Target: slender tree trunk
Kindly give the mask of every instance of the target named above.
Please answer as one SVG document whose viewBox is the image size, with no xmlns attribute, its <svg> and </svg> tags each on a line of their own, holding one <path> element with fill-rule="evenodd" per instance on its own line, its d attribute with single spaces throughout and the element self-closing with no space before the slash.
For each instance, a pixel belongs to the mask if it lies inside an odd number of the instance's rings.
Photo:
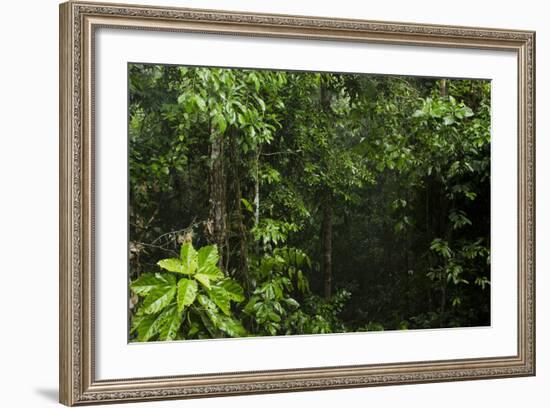
<svg viewBox="0 0 550 408">
<path fill-rule="evenodd" d="M 333 215 L 332 196 L 329 192 L 325 192 L 322 204 L 322 231 L 321 235 L 322 243 L 322 265 L 324 296 L 328 300 L 332 295 L 332 281 L 333 277 L 332 262 L 333 219 Z M 326 74 L 321 74 L 319 90 L 319 96 L 321 109 L 325 120 L 326 131 L 329 132 L 330 120 L 330 91 L 327 86 L 327 79 Z M 325 163 L 327 173 L 329 174 L 330 162 Z"/>
<path fill-rule="evenodd" d="M 447 294 L 447 277 L 443 276 L 441 283 L 440 315 L 440 327 L 445 327 L 446 323 L 446 319 L 445 316 L 446 312 Z M 443 228 L 447 220 L 448 207 L 448 203 L 444 195 L 440 193 L 440 228 Z M 448 95 L 447 83 L 446 79 L 440 79 L 440 96 L 445 97 Z M 449 225 L 444 237 L 447 243 L 450 243 L 450 239 L 452 230 Z"/>
<path fill-rule="evenodd" d="M 217 245 L 219 250 L 219 267 L 224 268 L 224 253 L 227 248 L 227 231 L 226 200 L 225 194 L 226 190 L 226 184 L 224 168 L 224 138 L 223 134 L 215 134 L 210 147 L 210 166 L 209 183 L 210 187 L 209 210 L 209 218 L 207 224 L 207 230 L 209 237 L 209 241 Z"/>
<path fill-rule="evenodd" d="M 447 83 L 446 79 L 441 79 L 439 83 L 440 91 L 440 96 L 444 97 L 447 96 Z"/>
<path fill-rule="evenodd" d="M 237 202 L 236 204 L 237 212 L 237 219 L 239 231 L 239 243 L 240 265 L 241 273 L 243 277 L 248 278 L 248 261 L 246 229 L 244 223 L 244 218 L 242 214 L 241 193 L 240 181 L 237 177 L 236 182 L 236 189 L 235 193 Z M 248 279 L 245 279 L 247 283 L 248 283 Z"/>
<path fill-rule="evenodd" d="M 240 169 L 236 143 L 234 135 L 231 135 L 232 166 L 233 166 L 235 202 L 236 214 L 239 236 L 239 254 L 240 258 L 239 262 L 240 270 L 239 272 L 244 279 L 245 284 L 248 285 L 248 261 L 247 240 L 247 236 L 242 209 L 242 193 L 240 175 Z"/>
<path fill-rule="evenodd" d="M 258 227 L 259 223 L 260 211 L 260 183 L 259 164 L 261 152 L 261 148 L 262 147 L 258 146 L 255 158 L 255 165 L 254 188 L 254 197 L 253 201 L 254 209 L 254 228 Z M 255 252 L 258 256 L 260 252 L 260 245 L 258 241 L 256 241 L 255 246 Z"/>
<path fill-rule="evenodd" d="M 256 154 L 255 161 L 255 168 L 254 191 L 254 201 L 253 199 L 254 207 L 254 226 L 257 227 L 259 223 L 259 217 L 260 195 L 260 188 L 259 165 L 259 160 L 261 152 L 259 146 Z"/>
<path fill-rule="evenodd" d="M 322 255 L 324 297 L 328 299 L 332 296 L 332 278 L 333 274 L 332 267 L 332 251 L 333 229 L 333 210 L 331 200 L 325 200 L 323 205 L 322 238 L 322 249 L 323 257 Z"/>
</svg>

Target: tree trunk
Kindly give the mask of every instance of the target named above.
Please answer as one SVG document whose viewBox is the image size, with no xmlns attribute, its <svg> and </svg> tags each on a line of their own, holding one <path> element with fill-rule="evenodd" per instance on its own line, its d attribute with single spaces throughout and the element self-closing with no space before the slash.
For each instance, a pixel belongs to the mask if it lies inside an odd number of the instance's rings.
<svg viewBox="0 0 550 408">
<path fill-rule="evenodd" d="M 333 213 L 332 196 L 331 192 L 324 192 L 322 207 L 323 216 L 322 223 L 322 231 L 321 235 L 322 241 L 322 268 L 323 276 L 324 298 L 329 299 L 332 295 L 332 279 L 333 275 L 332 266 Z M 327 85 L 328 78 L 323 74 L 321 74 L 319 92 L 320 105 L 325 121 L 325 125 L 329 126 L 330 118 L 330 91 Z M 325 163 L 327 175 L 329 174 L 330 162 Z"/>
<path fill-rule="evenodd" d="M 445 314 L 446 314 L 447 292 L 447 277 L 443 276 L 441 283 L 440 315 L 440 326 L 441 328 L 445 327 L 446 323 Z M 447 219 L 447 210 L 448 204 L 443 194 L 440 194 L 440 228 L 443 228 Z M 440 79 L 440 96 L 445 98 L 448 94 L 447 83 L 446 79 Z M 450 234 L 452 231 L 449 223 L 449 227 L 448 231 L 445 235 L 446 242 L 450 244 Z"/>
<path fill-rule="evenodd" d="M 260 184 L 259 163 L 261 152 L 261 147 L 259 146 L 256 148 L 258 149 L 255 158 L 255 166 L 254 189 L 254 197 L 253 201 L 254 209 L 254 227 L 257 228 L 259 224 L 260 208 Z M 256 241 L 255 246 L 255 252 L 258 256 L 260 252 L 260 245 L 259 241 Z"/>
<path fill-rule="evenodd" d="M 209 182 L 210 186 L 209 211 L 209 218 L 207 224 L 207 230 L 209 237 L 209 241 L 217 245 L 219 254 L 219 267 L 224 268 L 224 252 L 227 246 L 227 224 L 225 190 L 226 192 L 224 165 L 224 138 L 223 134 L 215 134 L 210 147 L 210 167 Z"/>
<path fill-rule="evenodd" d="M 232 166 L 233 167 L 235 202 L 236 214 L 239 236 L 239 250 L 240 260 L 239 264 L 240 270 L 239 272 L 243 279 L 247 286 L 249 281 L 248 276 L 248 263 L 247 240 L 247 232 L 244 223 L 244 219 L 242 211 L 242 193 L 240 176 L 241 176 L 235 135 L 231 135 Z"/>
<path fill-rule="evenodd" d="M 257 227 L 259 223 L 259 216 L 260 194 L 259 165 L 260 151 L 260 147 L 258 147 L 258 151 L 255 158 L 255 169 L 254 192 L 254 226 Z"/>
<path fill-rule="evenodd" d="M 447 83 L 446 79 L 441 79 L 439 83 L 439 86 L 440 96 L 444 97 L 447 96 Z"/>
<path fill-rule="evenodd" d="M 322 238 L 322 249 L 323 257 L 322 255 L 323 276 L 324 298 L 329 299 L 332 295 L 332 250 L 333 228 L 333 210 L 331 200 L 326 200 L 323 205 Z"/>
</svg>

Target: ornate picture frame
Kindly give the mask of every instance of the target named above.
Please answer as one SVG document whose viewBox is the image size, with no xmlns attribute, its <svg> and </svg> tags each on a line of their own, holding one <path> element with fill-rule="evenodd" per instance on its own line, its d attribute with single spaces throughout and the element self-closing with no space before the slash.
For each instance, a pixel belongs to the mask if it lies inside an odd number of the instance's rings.
<svg viewBox="0 0 550 408">
<path fill-rule="evenodd" d="M 535 32 L 527 31 L 399 23 L 298 16 L 258 14 L 236 12 L 80 2 L 74 1 L 60 4 L 60 305 L 60 402 L 68 406 L 96 403 L 139 401 L 356 387 L 527 376 L 535 375 Z M 517 312 L 517 351 L 514 355 L 424 361 L 313 367 L 171 376 L 104 379 L 96 379 L 95 314 L 95 169 L 95 36 L 97 29 L 106 27 L 110 29 L 233 35 L 240 37 L 278 38 L 406 46 L 421 46 L 513 52 L 517 57 L 517 181 Z"/>
</svg>

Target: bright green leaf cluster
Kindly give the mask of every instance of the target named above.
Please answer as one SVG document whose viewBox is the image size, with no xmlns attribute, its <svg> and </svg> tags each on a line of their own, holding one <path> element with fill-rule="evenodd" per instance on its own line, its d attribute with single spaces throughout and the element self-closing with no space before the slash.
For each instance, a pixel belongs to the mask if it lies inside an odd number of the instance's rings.
<svg viewBox="0 0 550 408">
<path fill-rule="evenodd" d="M 191 243 L 186 243 L 181 246 L 180 258 L 162 259 L 156 264 L 167 272 L 145 273 L 130 284 L 131 290 L 142 299 L 132 319 L 131 333 L 137 333 L 137 341 L 147 341 L 157 338 L 161 340 L 172 340 L 185 337 L 185 332 L 195 335 L 201 331 L 208 332 L 220 331 L 229 336 L 246 336 L 246 331 L 240 322 L 233 317 L 230 302 L 242 302 L 244 298 L 243 289 L 236 281 L 226 277 L 217 265 L 219 258 L 216 245 L 205 246 L 196 251 Z M 181 327 L 187 324 L 184 318 L 189 315 L 201 316 L 203 327 L 190 323 L 188 328 Z"/>
</svg>

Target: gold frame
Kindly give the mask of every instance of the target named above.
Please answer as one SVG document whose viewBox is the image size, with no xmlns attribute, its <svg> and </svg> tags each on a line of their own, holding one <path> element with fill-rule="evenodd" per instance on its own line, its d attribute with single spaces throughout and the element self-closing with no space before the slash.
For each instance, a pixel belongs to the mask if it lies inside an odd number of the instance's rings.
<svg viewBox="0 0 550 408">
<path fill-rule="evenodd" d="M 282 15 L 256 14 L 222 11 L 76 2 L 60 4 L 60 349 L 60 402 L 69 405 L 292 391 L 521 376 L 535 375 L 535 32 L 526 31 L 354 20 Z M 93 53 L 95 28 L 107 27 L 154 30 L 348 41 L 357 41 L 513 51 L 517 54 L 518 72 L 518 347 L 516 355 L 487 358 L 284 370 L 221 374 L 103 380 L 94 380 L 94 178 L 94 134 Z"/>
</svg>

